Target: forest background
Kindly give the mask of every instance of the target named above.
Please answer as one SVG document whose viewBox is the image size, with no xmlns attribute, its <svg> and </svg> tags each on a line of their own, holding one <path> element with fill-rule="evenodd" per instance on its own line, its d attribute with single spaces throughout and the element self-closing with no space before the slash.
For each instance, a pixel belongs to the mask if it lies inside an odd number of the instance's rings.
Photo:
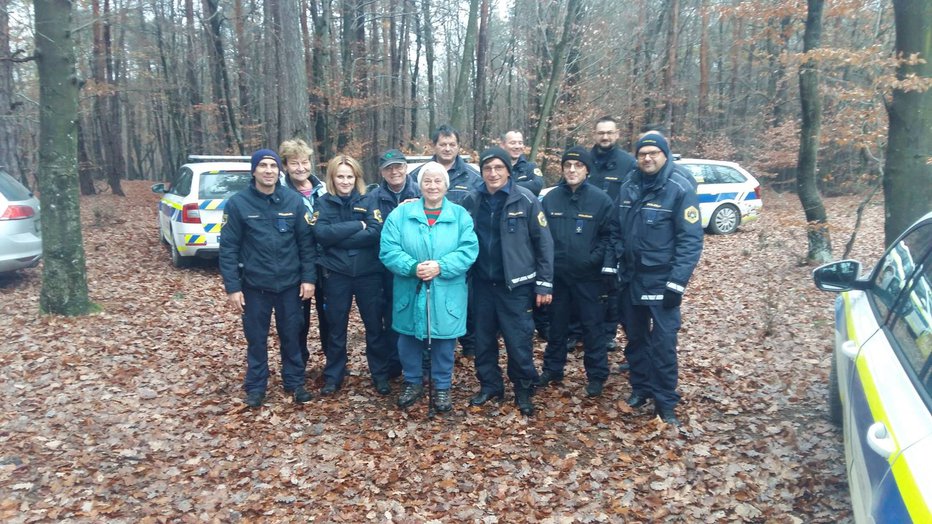
<svg viewBox="0 0 932 524">
<path fill-rule="evenodd" d="M 107 189 L 98 180 L 108 180 L 110 192 L 120 193 L 119 179 L 167 180 L 189 154 L 242 154 L 298 136 L 316 144 L 320 162 L 341 151 L 368 162 L 370 182 L 377 177 L 374 160 L 381 150 L 398 146 L 407 153 L 429 153 L 429 131 L 448 121 L 461 130 L 465 148 L 480 150 L 509 128 L 521 129 L 552 184 L 559 176 L 554 160 L 569 144 L 591 144 L 595 119 L 611 114 L 620 120 L 624 148 L 646 127 L 661 129 L 672 138 L 674 151 L 687 156 L 739 161 L 780 189 L 795 181 L 800 120 L 797 70 L 801 61 L 806 2 L 794 1 L 679 0 L 616 2 L 605 0 L 516 1 L 356 0 L 201 0 L 84 0 L 74 3 L 74 34 L 80 90 L 79 163 L 83 194 Z M 893 76 L 893 11 L 890 1 L 826 1 L 820 63 L 823 85 L 823 120 L 819 166 L 821 189 L 831 194 L 861 190 L 875 183 L 888 129 L 884 104 Z M 1 63 L 9 104 L 0 99 L 3 138 L 0 162 L 34 187 L 38 145 L 38 80 L 35 66 L 27 61 L 35 42 L 32 2 L 0 0 L 6 19 L 0 20 L 0 53 L 15 58 Z"/>
</svg>

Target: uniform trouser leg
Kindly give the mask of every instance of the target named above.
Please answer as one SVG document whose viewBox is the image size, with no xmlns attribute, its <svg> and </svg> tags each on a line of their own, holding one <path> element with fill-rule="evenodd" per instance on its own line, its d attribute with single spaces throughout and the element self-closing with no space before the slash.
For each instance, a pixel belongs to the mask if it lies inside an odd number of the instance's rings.
<svg viewBox="0 0 932 524">
<path fill-rule="evenodd" d="M 352 280 L 353 293 L 365 330 L 367 363 L 373 380 L 383 379 L 387 380 L 391 357 L 385 335 L 383 320 L 384 304 L 384 297 L 382 289 L 382 273 L 374 273 L 368 275 L 358 276 Z"/>
<path fill-rule="evenodd" d="M 651 380 L 653 373 L 651 361 L 651 329 L 652 317 L 649 306 L 634 305 L 628 288 L 622 292 L 622 313 L 626 321 L 627 344 L 624 351 L 626 359 L 630 365 L 629 380 L 633 393 L 645 397 L 651 397 L 653 390 Z"/>
<path fill-rule="evenodd" d="M 279 338 L 282 367 L 281 372 L 283 388 L 287 391 L 294 391 L 297 387 L 305 385 L 305 362 L 302 357 L 300 342 L 300 335 L 303 324 L 303 310 L 298 287 L 294 287 L 273 295 L 274 299 L 274 309 L 276 321 L 276 327 Z"/>
<path fill-rule="evenodd" d="M 620 320 L 620 301 L 618 289 L 609 289 L 606 294 L 605 309 L 605 320 L 604 324 L 605 334 L 605 344 L 610 345 L 617 335 L 617 330 Z"/>
<path fill-rule="evenodd" d="M 315 296 L 314 301 L 318 317 L 317 318 L 322 353 L 326 355 L 326 350 L 328 342 L 329 332 L 325 314 L 325 307 L 323 278 L 321 276 L 315 289 Z M 317 265 L 317 275 L 323 275 L 325 271 L 323 266 Z"/>
<path fill-rule="evenodd" d="M 393 311 L 393 287 L 394 275 L 388 271 L 383 272 L 383 295 L 385 299 L 383 302 L 383 323 L 388 359 L 388 377 L 393 378 L 401 375 L 401 365 L 398 354 L 398 333 L 392 329 Z"/>
<path fill-rule="evenodd" d="M 326 383 L 341 384 L 346 374 L 347 356 L 347 334 L 348 320 L 352 299 L 352 277 L 330 271 L 324 281 L 324 299 L 328 332 L 328 338 L 325 350 L 326 361 L 323 376 Z"/>
<path fill-rule="evenodd" d="M 268 339 L 273 303 L 264 292 L 249 288 L 244 288 L 243 291 L 245 304 L 242 318 L 245 337 L 247 341 L 247 369 L 243 386 L 246 392 L 260 392 L 264 394 L 266 390 L 269 375 L 268 358 Z"/>
<path fill-rule="evenodd" d="M 548 336 L 550 320 L 550 310 L 548 305 L 542 305 L 544 306 L 535 307 L 533 313 L 533 317 L 535 328 L 540 337 L 546 340 Z"/>
<path fill-rule="evenodd" d="M 498 303 L 496 308 L 499 320 L 499 327 L 504 341 L 507 354 L 507 375 L 515 388 L 525 387 L 529 384 L 536 382 L 539 377 L 533 359 L 533 338 L 534 334 L 533 313 L 535 294 L 533 285 L 523 285 L 509 291 L 506 286 L 500 286 L 496 295 Z"/>
<path fill-rule="evenodd" d="M 302 360 L 306 366 L 309 359 L 308 339 L 310 327 L 311 311 L 311 299 L 302 301 L 302 328 L 298 339 Z"/>
<path fill-rule="evenodd" d="M 653 321 L 653 325 L 650 335 L 650 345 L 651 351 L 649 355 L 652 369 L 651 384 L 656 406 L 661 409 L 674 408 L 681 398 L 676 391 L 678 380 L 677 336 L 681 323 L 680 307 L 666 309 L 659 305 L 649 306 Z"/>
<path fill-rule="evenodd" d="M 413 336 L 401 334 L 399 338 L 399 354 L 405 382 L 415 384 L 421 384 L 423 379 L 423 356 L 427 349 L 427 340 L 419 340 Z M 451 385 L 454 360 L 455 339 L 433 339 L 431 345 L 431 378 L 436 389 L 449 389 Z"/>
<path fill-rule="evenodd" d="M 569 329 L 570 318 L 573 308 L 573 300 L 570 287 L 561 279 L 555 279 L 553 286 L 553 294 L 552 301 L 549 306 L 550 312 L 550 324 L 546 349 L 544 353 L 542 369 L 558 376 L 562 377 L 567 358 L 567 351 L 566 346 Z"/>
<path fill-rule="evenodd" d="M 603 382 L 608 378 L 609 372 L 606 341 L 604 328 L 605 306 L 601 296 L 603 286 L 599 280 L 593 281 L 578 281 L 570 284 L 574 305 L 573 309 L 578 312 L 584 346 L 584 365 L 588 381 L 594 381 Z"/>
<path fill-rule="evenodd" d="M 481 390 L 490 393 L 496 393 L 504 391 L 504 387 L 501 369 L 499 365 L 499 345 L 498 341 L 499 321 L 496 309 L 497 302 L 494 283 L 478 279 L 472 279 L 472 294 L 470 308 L 474 311 L 475 329 L 475 354 L 474 363 L 477 377 Z"/>
</svg>

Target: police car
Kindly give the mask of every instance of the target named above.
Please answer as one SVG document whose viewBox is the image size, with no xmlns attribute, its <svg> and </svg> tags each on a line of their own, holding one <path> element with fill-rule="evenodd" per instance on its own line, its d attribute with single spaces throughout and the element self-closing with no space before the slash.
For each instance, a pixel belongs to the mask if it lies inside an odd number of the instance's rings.
<svg viewBox="0 0 932 524">
<path fill-rule="evenodd" d="M 914 224 L 891 246 L 868 276 L 860 278 L 861 264 L 853 259 L 834 262 L 818 267 L 813 274 L 816 286 L 821 290 L 841 292 L 835 303 L 835 347 L 830 375 L 829 402 L 831 419 L 842 425 L 850 493 L 856 522 L 932 522 L 932 212 Z"/>
<path fill-rule="evenodd" d="M 676 164 L 691 173 L 698 184 L 697 192 L 703 228 L 712 233 L 719 234 L 729 234 L 735 232 L 740 225 L 758 220 L 762 208 L 761 185 L 750 173 L 734 162 L 700 159 L 675 159 Z"/>
<path fill-rule="evenodd" d="M 187 267 L 194 258 L 216 258 L 219 254 L 219 240 L 223 211 L 228 198 L 249 185 L 252 178 L 249 157 L 237 156 L 207 156 L 191 155 L 188 163 L 182 166 L 169 186 L 161 183 L 152 185 L 152 191 L 163 195 L 158 205 L 158 223 L 160 238 L 169 246 L 172 264 L 176 267 Z"/>
</svg>

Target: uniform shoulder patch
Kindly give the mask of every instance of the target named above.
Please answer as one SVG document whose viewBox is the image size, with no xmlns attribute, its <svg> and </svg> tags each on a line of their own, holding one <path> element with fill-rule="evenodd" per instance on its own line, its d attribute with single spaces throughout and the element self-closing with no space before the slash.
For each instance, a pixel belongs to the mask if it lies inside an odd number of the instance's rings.
<svg viewBox="0 0 932 524">
<path fill-rule="evenodd" d="M 690 206 L 684 210 L 684 219 L 691 224 L 696 223 L 700 217 L 698 209 L 694 206 Z"/>
<path fill-rule="evenodd" d="M 373 215 L 375 219 L 378 223 L 382 223 L 383 221 L 382 215 L 380 209 L 374 209 L 373 214 Z"/>
<path fill-rule="evenodd" d="M 314 226 L 316 223 L 318 219 L 319 213 L 319 211 L 314 211 L 308 222 L 309 225 Z"/>
<path fill-rule="evenodd" d="M 537 216 L 538 224 L 539 222 L 540 227 L 547 227 L 547 221 L 545 215 L 542 210 L 540 211 Z"/>
<path fill-rule="evenodd" d="M 535 168 L 534 171 L 534 175 L 538 177 L 543 177 L 543 174 L 540 168 Z"/>
</svg>

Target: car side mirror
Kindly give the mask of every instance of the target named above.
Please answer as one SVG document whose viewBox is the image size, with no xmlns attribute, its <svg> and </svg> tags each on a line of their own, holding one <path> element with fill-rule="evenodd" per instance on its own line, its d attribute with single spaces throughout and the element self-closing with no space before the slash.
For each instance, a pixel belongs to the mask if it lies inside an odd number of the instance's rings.
<svg viewBox="0 0 932 524">
<path fill-rule="evenodd" d="M 813 278 L 817 288 L 824 291 L 837 292 L 848 291 L 854 289 L 863 289 L 866 283 L 859 280 L 861 269 L 861 262 L 854 260 L 843 260 L 825 264 L 816 268 L 813 272 Z"/>
<path fill-rule="evenodd" d="M 167 192 L 166 188 L 164 183 L 156 183 L 151 186 L 151 190 L 155 193 L 163 194 Z"/>
</svg>

